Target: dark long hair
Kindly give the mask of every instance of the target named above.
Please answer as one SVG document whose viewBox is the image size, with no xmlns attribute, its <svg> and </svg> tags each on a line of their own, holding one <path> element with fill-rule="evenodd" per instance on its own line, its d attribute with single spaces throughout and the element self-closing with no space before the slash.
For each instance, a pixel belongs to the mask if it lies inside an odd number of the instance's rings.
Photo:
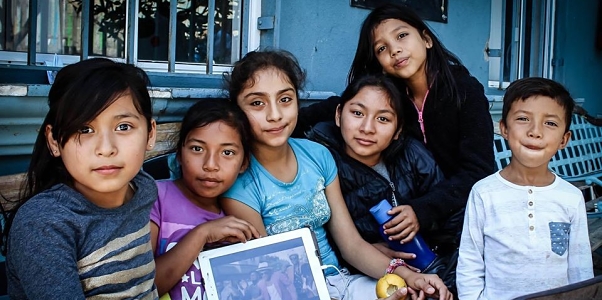
<svg viewBox="0 0 602 300">
<path fill-rule="evenodd" d="M 138 112 L 146 117 L 148 130 L 151 130 L 152 106 L 147 87 L 149 83 L 148 77 L 143 70 L 132 65 L 114 62 L 108 59 L 100 58 L 94 58 L 66 66 L 59 71 L 49 92 L 48 99 L 49 110 L 39 130 L 34 146 L 29 166 L 25 180 L 21 188 L 19 198 L 13 209 L 5 216 L 6 223 L 2 236 L 2 252 L 6 254 L 6 243 L 12 222 L 17 211 L 27 200 L 59 183 L 72 185 L 73 179 L 66 169 L 61 158 L 51 155 L 45 134 L 47 126 L 51 126 L 52 136 L 64 147 L 70 138 L 78 138 L 78 131 L 93 120 L 122 95 L 129 93 Z"/>
<path fill-rule="evenodd" d="M 355 78 L 368 74 L 376 74 L 383 73 L 383 69 L 378 61 L 374 52 L 374 31 L 376 27 L 384 21 L 390 19 L 396 19 L 404 22 L 413 27 L 418 31 L 422 38 L 430 37 L 433 46 L 429 49 L 426 49 L 426 74 L 429 87 L 439 84 L 443 84 L 447 93 L 460 104 L 461 98 L 458 94 L 453 74 L 451 73 L 450 66 L 461 66 L 468 74 L 468 71 L 462 64 L 458 57 L 448 50 L 444 46 L 426 23 L 413 11 L 408 7 L 392 4 L 386 4 L 373 10 L 366 18 L 362 24 L 358 41 L 357 50 L 348 75 L 348 83 L 352 82 Z M 396 82 L 401 91 L 405 91 L 407 87 L 406 83 L 399 78 Z"/>
</svg>

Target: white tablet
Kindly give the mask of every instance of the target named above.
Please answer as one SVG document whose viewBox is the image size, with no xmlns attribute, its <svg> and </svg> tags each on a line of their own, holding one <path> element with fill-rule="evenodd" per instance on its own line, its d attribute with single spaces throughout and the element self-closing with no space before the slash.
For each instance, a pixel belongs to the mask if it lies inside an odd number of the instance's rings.
<svg viewBox="0 0 602 300">
<path fill-rule="evenodd" d="M 298 300 L 330 299 L 320 261 L 319 252 L 316 247 L 312 231 L 308 227 L 297 230 L 240 243 L 204 251 L 199 254 L 198 259 L 204 282 L 206 299 L 211 300 L 221 300 L 236 299 L 242 295 L 247 299 L 263 299 L 260 295 L 268 295 L 273 299 L 280 299 L 284 300 L 292 298 L 294 292 Z"/>
</svg>

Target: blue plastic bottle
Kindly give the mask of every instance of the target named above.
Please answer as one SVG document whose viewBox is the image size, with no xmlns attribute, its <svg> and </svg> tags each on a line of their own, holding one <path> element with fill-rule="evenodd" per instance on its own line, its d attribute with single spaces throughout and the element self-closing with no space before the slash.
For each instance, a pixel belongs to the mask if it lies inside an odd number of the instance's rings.
<svg viewBox="0 0 602 300">
<path fill-rule="evenodd" d="M 408 253 L 415 253 L 416 259 L 406 260 L 407 263 L 423 271 L 431 264 L 436 257 L 436 254 L 432 252 L 424 240 L 419 233 L 409 242 L 402 244 L 395 240 L 389 240 L 389 238 L 384 232 L 383 225 L 395 216 L 388 215 L 387 212 L 393 208 L 388 201 L 385 199 L 378 204 L 370 209 L 370 211 L 379 225 L 379 231 L 384 240 L 387 242 L 390 248 L 396 251 Z"/>
</svg>

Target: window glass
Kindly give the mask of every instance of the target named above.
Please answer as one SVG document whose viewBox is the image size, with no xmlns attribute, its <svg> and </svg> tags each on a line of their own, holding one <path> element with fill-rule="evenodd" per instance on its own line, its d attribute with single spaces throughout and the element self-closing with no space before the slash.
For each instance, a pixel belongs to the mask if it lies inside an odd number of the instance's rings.
<svg viewBox="0 0 602 300">
<path fill-rule="evenodd" d="M 207 63 L 208 20 L 209 12 L 207 1 L 195 0 L 178 1 L 176 29 L 176 62 Z M 169 1 L 151 0 L 140 0 L 139 13 L 138 59 L 150 61 L 168 61 L 169 16 L 170 5 Z M 213 62 L 217 64 L 230 64 L 238 60 L 240 45 L 241 1 L 216 0 L 214 20 L 214 36 L 213 41 L 214 51 Z"/>
<path fill-rule="evenodd" d="M 554 20 L 553 16 L 555 7 L 554 1 L 546 0 L 492 0 L 492 19 L 488 53 L 489 57 L 489 87 L 504 89 L 511 82 L 519 78 L 535 76 L 551 78 L 551 61 L 552 53 Z"/>
<path fill-rule="evenodd" d="M 100 56 L 121 58 L 125 58 L 125 35 L 126 13 L 127 1 L 116 1 L 94 0 L 94 5 L 91 9 L 91 20 L 94 20 L 90 27 L 91 32 L 89 34 L 91 40 L 90 45 L 90 56 Z"/>
<path fill-rule="evenodd" d="M 36 51 L 39 53 L 50 53 L 79 55 L 81 52 L 81 5 L 76 1 L 46 0 L 48 1 L 38 1 L 38 10 L 37 43 Z"/>
<path fill-rule="evenodd" d="M 125 59 L 126 55 L 126 43 L 127 5 L 132 1 L 122 0 L 97 0 L 91 1 L 89 18 L 83 16 L 82 0 L 37 0 L 36 53 L 36 62 L 40 64 L 51 59 L 53 54 L 59 54 L 65 64 L 77 61 L 82 49 L 82 22 L 86 19 L 90 20 L 89 30 L 84 36 L 88 41 L 88 56 L 98 56 Z M 208 31 L 212 29 L 213 64 L 227 66 L 232 64 L 240 58 L 241 44 L 242 0 L 215 0 L 213 24 L 209 25 L 209 9 L 207 0 L 177 0 L 176 41 L 176 61 L 179 65 L 177 70 L 196 72 L 202 70 L 195 64 L 206 64 L 208 59 L 207 50 Z M 137 58 L 141 65 L 147 65 L 149 69 L 161 71 L 167 70 L 169 35 L 170 0 L 135 0 L 138 4 L 138 31 L 132 47 L 138 51 Z M 0 4 L 0 61 L 18 64 L 25 64 L 27 60 L 29 25 L 29 0 L 2 0 Z M 256 7 L 260 2 L 253 2 Z M 259 35 L 258 31 L 251 34 Z"/>
<path fill-rule="evenodd" d="M 28 31 L 29 4 L 29 0 L 7 0 L 3 1 L 0 1 L 0 17 L 2 21 L 0 23 L 0 50 L 9 51 L 21 51 L 26 52 L 28 43 L 27 36 Z"/>
</svg>

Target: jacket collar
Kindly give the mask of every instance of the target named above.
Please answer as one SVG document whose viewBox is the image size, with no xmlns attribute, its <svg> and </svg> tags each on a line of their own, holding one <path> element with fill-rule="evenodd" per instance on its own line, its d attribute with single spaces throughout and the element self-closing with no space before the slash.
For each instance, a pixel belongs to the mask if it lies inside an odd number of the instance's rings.
<svg viewBox="0 0 602 300">
<path fill-rule="evenodd" d="M 335 123 L 334 121 L 327 121 L 318 123 L 311 128 L 307 135 L 308 139 L 316 141 L 326 146 L 335 150 L 340 153 L 345 153 L 345 144 L 341 134 L 340 129 Z"/>
</svg>

